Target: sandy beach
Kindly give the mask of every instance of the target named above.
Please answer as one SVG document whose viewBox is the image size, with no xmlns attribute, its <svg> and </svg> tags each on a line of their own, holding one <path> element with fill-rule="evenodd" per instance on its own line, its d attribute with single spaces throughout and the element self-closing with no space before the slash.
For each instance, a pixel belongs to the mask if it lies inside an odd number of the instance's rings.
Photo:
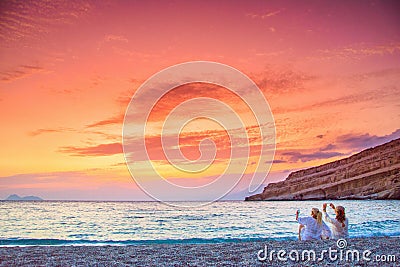
<svg viewBox="0 0 400 267">
<path fill-rule="evenodd" d="M 399 249 L 400 237 L 379 237 L 365 239 L 361 238 L 347 240 L 347 244 L 340 244 L 340 248 L 335 240 L 326 241 L 310 241 L 306 242 L 294 241 L 274 241 L 204 244 L 166 244 L 119 246 L 39 246 L 17 247 L 0 247 L 0 266 L 309 266 L 313 265 L 324 266 L 400 266 L 400 256 Z M 307 253 L 314 249 L 317 259 L 309 258 Z M 359 251 L 359 261 L 356 255 L 348 252 Z M 280 249 L 287 253 L 281 252 L 279 260 L 277 253 Z M 326 250 L 320 261 L 322 250 Z M 296 250 L 300 256 L 296 261 Z M 272 260 L 269 259 L 273 250 Z M 307 251 L 302 259 L 302 253 Z M 339 259 L 342 250 L 342 260 Z M 331 249 L 331 258 L 328 254 Z"/>
</svg>

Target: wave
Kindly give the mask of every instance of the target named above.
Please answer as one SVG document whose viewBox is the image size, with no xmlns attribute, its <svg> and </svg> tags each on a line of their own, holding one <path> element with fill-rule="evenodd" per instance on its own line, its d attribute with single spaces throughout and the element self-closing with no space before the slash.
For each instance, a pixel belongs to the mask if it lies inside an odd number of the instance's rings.
<svg viewBox="0 0 400 267">
<path fill-rule="evenodd" d="M 163 244 L 205 244 L 209 243 L 250 242 L 259 242 L 273 240 L 291 240 L 291 238 L 200 238 L 178 239 L 170 239 L 148 240 L 90 240 L 56 239 L 41 239 L 19 238 L 9 238 L 5 239 L 0 239 L 0 246 L 54 246 L 77 245 L 100 246 L 115 245 L 119 245 L 123 246 L 128 245 Z"/>
<path fill-rule="evenodd" d="M 169 239 L 147 240 L 99 240 L 65 239 L 42 239 L 20 238 L 10 238 L 0 239 L 0 246 L 116 246 L 139 245 L 168 244 L 204 244 L 223 243 L 256 242 L 279 241 L 284 241 L 297 240 L 297 237 L 293 236 L 288 236 L 286 237 L 280 237 L 276 238 L 272 237 L 264 238 L 255 237 L 239 238 L 200 238 L 178 239 Z M 376 233 L 356 234 L 350 234 L 350 238 L 366 238 L 377 237 L 400 236 L 400 232 L 393 232 L 389 234 L 382 232 L 374 232 Z"/>
</svg>

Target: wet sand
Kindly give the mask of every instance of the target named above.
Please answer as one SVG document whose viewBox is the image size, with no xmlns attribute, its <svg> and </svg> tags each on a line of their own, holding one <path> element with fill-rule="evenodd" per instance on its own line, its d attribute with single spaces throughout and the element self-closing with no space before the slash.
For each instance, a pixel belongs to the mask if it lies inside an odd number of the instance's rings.
<svg viewBox="0 0 400 267">
<path fill-rule="evenodd" d="M 400 255 L 399 251 L 400 237 L 379 237 L 375 238 L 368 238 L 348 239 L 345 247 L 339 248 L 337 242 L 332 240 L 324 241 L 274 241 L 204 244 L 165 244 L 118 246 L 38 246 L 16 247 L 0 247 L 0 266 L 400 266 Z M 305 250 L 314 250 L 316 254 L 316 259 L 310 258 Z M 281 261 L 276 253 L 280 250 L 284 250 L 286 254 L 281 251 Z M 257 254 L 263 259 L 265 255 L 267 249 L 267 258 L 263 261 L 259 260 Z M 359 261 L 356 255 L 349 251 L 359 251 Z M 320 261 L 322 250 L 327 250 Z M 275 250 L 270 261 L 269 257 L 272 250 Z M 365 259 L 362 258 L 364 251 L 367 255 Z M 296 250 L 300 259 L 296 260 Z M 327 254 L 331 249 L 331 257 Z M 340 261 L 341 250 L 343 255 Z M 337 258 L 333 261 L 335 254 Z M 346 252 L 348 256 L 346 262 Z"/>
</svg>

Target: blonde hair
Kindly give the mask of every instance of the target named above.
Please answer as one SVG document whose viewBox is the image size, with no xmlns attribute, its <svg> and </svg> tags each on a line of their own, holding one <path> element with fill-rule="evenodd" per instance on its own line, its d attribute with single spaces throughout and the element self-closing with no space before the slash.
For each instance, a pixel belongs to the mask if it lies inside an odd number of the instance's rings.
<svg viewBox="0 0 400 267">
<path fill-rule="evenodd" d="M 318 224 L 322 224 L 322 212 L 320 212 L 318 208 L 312 208 L 312 213 L 314 214 L 313 216 L 317 221 Z"/>
<path fill-rule="evenodd" d="M 317 216 L 317 222 L 318 224 L 322 224 L 322 212 L 318 211 Z"/>
</svg>

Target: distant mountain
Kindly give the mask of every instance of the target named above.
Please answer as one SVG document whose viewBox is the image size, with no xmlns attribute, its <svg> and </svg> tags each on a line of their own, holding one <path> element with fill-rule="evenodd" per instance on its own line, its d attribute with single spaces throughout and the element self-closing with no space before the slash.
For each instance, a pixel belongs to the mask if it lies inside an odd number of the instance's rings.
<svg viewBox="0 0 400 267">
<path fill-rule="evenodd" d="M 35 196 L 29 196 L 21 197 L 16 194 L 13 194 L 9 196 L 4 200 L 11 201 L 39 201 L 43 200 L 42 198 Z"/>
</svg>

